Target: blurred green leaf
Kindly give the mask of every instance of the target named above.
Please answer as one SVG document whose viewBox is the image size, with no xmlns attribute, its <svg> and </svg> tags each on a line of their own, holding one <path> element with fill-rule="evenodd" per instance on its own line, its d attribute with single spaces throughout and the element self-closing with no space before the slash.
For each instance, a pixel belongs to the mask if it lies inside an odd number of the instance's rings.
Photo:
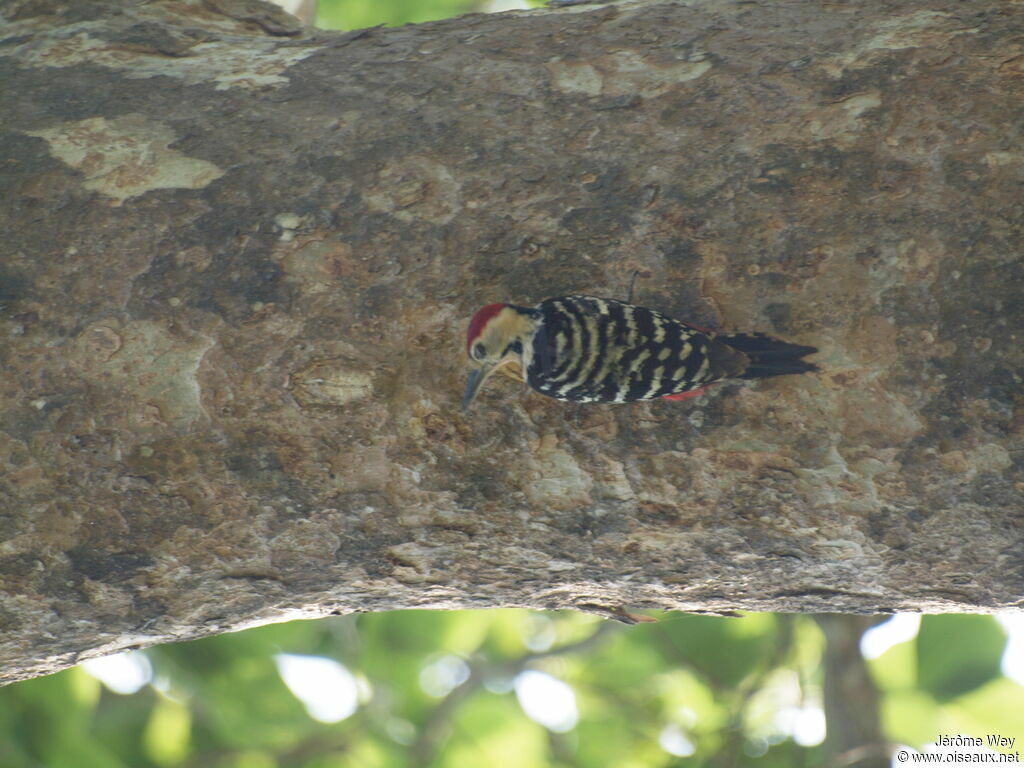
<svg viewBox="0 0 1024 768">
<path fill-rule="evenodd" d="M 716 686 L 735 686 L 765 665 L 775 642 L 775 618 L 770 614 L 754 614 L 735 619 L 726 619 L 688 614 L 675 614 L 653 625 L 646 625 L 655 636 L 654 641 L 671 664 L 690 664 Z"/>
<path fill-rule="evenodd" d="M 993 617 L 980 615 L 936 615 L 923 617 L 916 641 L 918 685 L 941 701 L 952 699 L 985 684 L 999 676 L 1001 658 L 1006 642 L 1005 634 Z"/>
<path fill-rule="evenodd" d="M 223 762 L 224 768 L 277 768 L 277 762 L 272 756 L 265 752 L 254 750 L 246 750 L 235 754 L 229 759 Z"/>
<path fill-rule="evenodd" d="M 882 718 L 887 736 L 896 743 L 904 743 L 918 748 L 934 741 L 938 733 L 956 733 L 956 730 L 948 730 L 952 725 L 950 715 L 942 709 L 931 695 L 912 689 L 895 691 L 882 698 L 880 705 Z"/>
<path fill-rule="evenodd" d="M 308 764 L 303 768 L 405 768 L 409 765 L 406 753 L 396 745 L 373 739 L 366 739 L 355 742 L 347 749 L 343 755 L 331 762 L 318 764 Z"/>
<path fill-rule="evenodd" d="M 68 691 L 77 708 L 85 712 L 92 712 L 99 702 L 103 687 L 102 683 L 90 675 L 82 667 L 74 667 L 66 672 Z"/>
<path fill-rule="evenodd" d="M 635 724 L 628 719 L 621 717 L 621 709 L 611 708 L 596 712 L 584 701 L 587 713 L 578 726 L 579 746 L 578 756 L 583 765 L 597 765 L 602 760 L 609 766 L 620 766 L 627 757 L 638 734 L 634 732 Z"/>
<path fill-rule="evenodd" d="M 946 708 L 951 712 L 955 724 L 953 733 L 976 735 L 999 734 L 1010 736 L 1018 736 L 1024 711 L 1024 688 L 1005 677 L 1001 676 L 951 702 Z M 1020 750 L 1021 740 L 1019 736 L 1015 749 Z"/>
<path fill-rule="evenodd" d="M 191 725 L 191 713 L 183 703 L 160 697 L 151 711 L 143 735 L 145 750 L 154 763 L 167 766 L 180 762 L 188 756 Z"/>
<path fill-rule="evenodd" d="M 650 642 L 651 634 L 648 626 L 636 626 L 615 633 L 607 639 L 595 658 L 584 658 L 579 661 L 586 666 L 590 683 L 597 689 L 625 691 L 633 689 L 639 681 L 647 680 L 666 667 L 664 657 L 655 645 Z M 652 692 L 642 686 L 631 690 L 635 698 L 648 698 Z"/>
<path fill-rule="evenodd" d="M 446 768 L 464 768 L 468 766 L 501 766 L 505 768 L 528 768 L 547 764 L 547 735 L 545 729 L 527 718 L 522 712 L 512 694 L 497 694 L 481 691 L 474 695 L 459 711 L 453 722 L 453 732 L 462 738 L 451 739 L 443 750 L 439 766 Z"/>
<path fill-rule="evenodd" d="M 125 698 L 110 694 L 96 695 L 99 691 L 78 678 L 84 671 L 70 670 L 64 673 L 38 678 L 5 689 L 14 692 L 15 700 L 8 705 L 18 714 L 6 738 L 22 744 L 23 765 L 35 767 L 60 768 L 88 765 L 100 768 L 125 768 L 127 763 L 118 758 L 117 747 L 133 758 L 139 755 L 131 748 L 136 741 L 129 729 L 134 723 L 129 713 L 122 709 L 120 713 L 130 716 L 117 718 L 119 727 L 111 733 L 111 739 L 95 740 L 93 730 L 98 725 L 94 713 L 100 699 L 123 705 Z M 3 765 L 14 768 L 20 764 L 12 761 Z M 111 719 L 100 717 L 100 725 Z M 0 755 L 7 751 L 6 746 Z"/>
<path fill-rule="evenodd" d="M 358 29 L 382 24 L 393 26 L 410 23 L 418 23 L 446 18 L 476 10 L 482 3 L 477 0 L 319 0 L 317 7 L 316 25 L 328 29 Z"/>
<path fill-rule="evenodd" d="M 911 640 L 893 646 L 876 658 L 868 661 L 868 666 L 875 684 L 883 691 L 893 691 L 916 688 L 917 682 L 917 644 Z"/>
</svg>

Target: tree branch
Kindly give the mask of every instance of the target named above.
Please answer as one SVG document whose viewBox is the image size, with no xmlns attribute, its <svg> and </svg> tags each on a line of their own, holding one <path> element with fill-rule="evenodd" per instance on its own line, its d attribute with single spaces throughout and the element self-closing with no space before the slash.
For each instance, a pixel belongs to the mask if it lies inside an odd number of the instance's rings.
<svg viewBox="0 0 1024 768">
<path fill-rule="evenodd" d="M 1008 4 L 868 0 L 851 7 L 782 2 L 633 3 L 461 18 L 427 25 L 331 34 L 196 2 L 101 2 L 4 4 L 0 39 L 0 231 L 0 399 L 0 652 L 4 681 L 49 672 L 93 655 L 303 616 L 412 607 L 573 607 L 619 616 L 643 609 L 882 612 L 1019 608 L 1024 590 L 1020 265 L 1022 145 L 1016 132 L 1024 6 Z M 695 402 L 585 408 L 579 416 L 512 381 L 495 381 L 468 416 L 459 412 L 465 323 L 479 305 L 579 292 L 620 296 L 634 271 L 650 272 L 635 300 L 705 327 L 765 331 L 818 347 L 822 374 L 724 386 Z"/>
</svg>

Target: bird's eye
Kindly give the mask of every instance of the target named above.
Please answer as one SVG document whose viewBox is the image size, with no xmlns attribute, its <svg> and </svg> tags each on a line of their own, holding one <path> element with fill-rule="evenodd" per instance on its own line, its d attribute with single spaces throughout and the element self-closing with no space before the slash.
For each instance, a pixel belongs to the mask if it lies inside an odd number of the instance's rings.
<svg viewBox="0 0 1024 768">
<path fill-rule="evenodd" d="M 486 350 L 483 344 L 478 342 L 473 346 L 472 351 L 472 357 L 477 360 L 483 359 L 486 355 Z"/>
</svg>

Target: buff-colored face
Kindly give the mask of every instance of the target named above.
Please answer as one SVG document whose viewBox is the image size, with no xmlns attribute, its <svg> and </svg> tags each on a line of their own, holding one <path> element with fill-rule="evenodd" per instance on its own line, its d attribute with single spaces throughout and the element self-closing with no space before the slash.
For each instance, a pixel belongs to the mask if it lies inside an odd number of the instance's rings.
<svg viewBox="0 0 1024 768">
<path fill-rule="evenodd" d="M 520 354 L 509 348 L 533 331 L 529 319 L 508 305 L 493 304 L 484 307 L 476 313 L 471 321 L 467 338 L 466 350 L 471 362 L 476 368 L 470 372 L 462 402 L 462 409 L 468 408 L 485 381 L 502 362 L 511 357 Z"/>
</svg>

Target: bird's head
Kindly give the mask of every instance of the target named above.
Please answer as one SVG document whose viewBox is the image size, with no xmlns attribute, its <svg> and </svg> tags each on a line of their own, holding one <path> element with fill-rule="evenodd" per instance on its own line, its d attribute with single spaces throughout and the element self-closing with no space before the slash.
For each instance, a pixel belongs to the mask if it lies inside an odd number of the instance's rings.
<svg viewBox="0 0 1024 768">
<path fill-rule="evenodd" d="M 468 408 L 489 375 L 503 362 L 510 357 L 522 355 L 524 340 L 533 335 L 535 322 L 532 310 L 501 303 L 485 305 L 472 316 L 467 333 L 466 351 L 473 369 L 470 373 L 462 402 L 462 409 Z"/>
</svg>

